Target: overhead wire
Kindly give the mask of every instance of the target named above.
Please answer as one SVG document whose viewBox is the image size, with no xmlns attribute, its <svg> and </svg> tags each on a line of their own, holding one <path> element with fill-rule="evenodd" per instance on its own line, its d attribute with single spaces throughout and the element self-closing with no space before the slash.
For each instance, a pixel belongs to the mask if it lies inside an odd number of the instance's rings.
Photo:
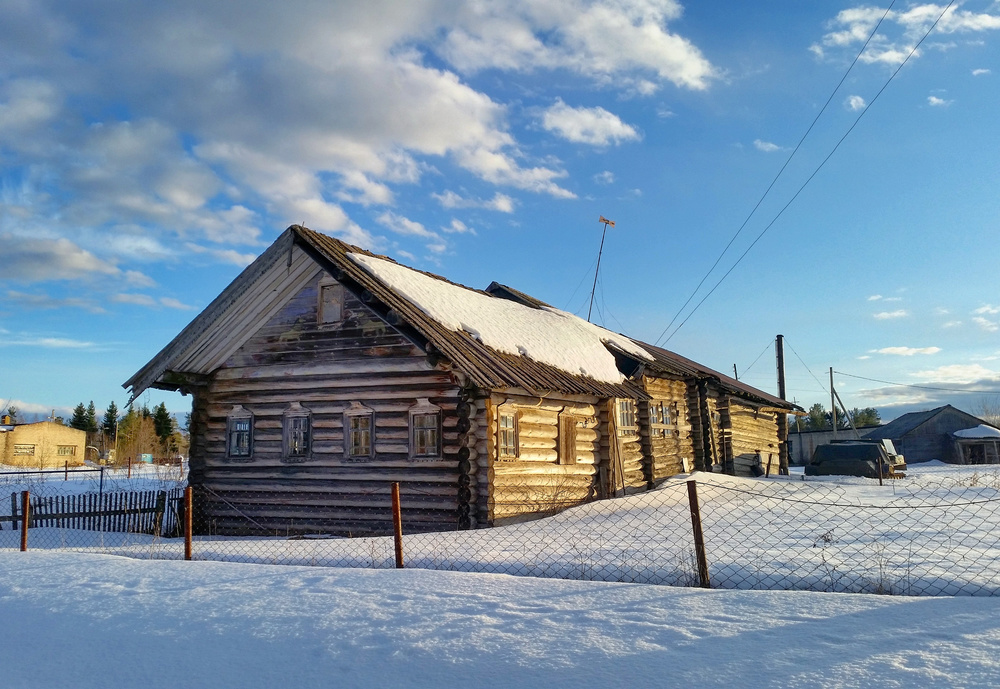
<svg viewBox="0 0 1000 689">
<path fill-rule="evenodd" d="M 765 347 L 751 364 L 743 369 L 743 375 L 746 375 L 760 359 L 763 355 L 766 352 L 774 345 L 774 341 L 771 339 Z"/>
<path fill-rule="evenodd" d="M 719 264 L 727 252 L 757 211 L 817 123 L 866 49 L 896 1 L 892 0 L 884 13 L 875 26 L 865 42 L 824 104 L 810 124 L 754 206 L 712 265 L 657 339 L 657 343 L 669 329 L 695 296 L 708 278 Z"/>
<path fill-rule="evenodd" d="M 919 48 L 953 5 L 956 0 L 951 0 L 942 11 L 921 38 L 911 49 L 904 59 L 858 116 L 842 137 L 838 141 L 829 153 L 802 184 L 791 198 L 764 228 L 730 268 L 716 283 L 666 339 L 664 343 L 668 342 L 673 337 L 725 280 L 742 261 L 757 243 L 785 212 L 826 164 L 856 127 L 861 120 Z M 661 333 L 658 343 L 670 326 Z M 676 320 L 676 315 L 671 323 Z"/>
<path fill-rule="evenodd" d="M 834 371 L 837 375 L 841 375 L 857 379 L 881 383 L 894 386 L 938 391 L 964 393 L 987 394 L 995 394 L 1000 393 L 1000 387 L 992 390 L 981 390 L 952 388 L 900 383 L 850 374 L 845 372 L 838 371 Z"/>
</svg>

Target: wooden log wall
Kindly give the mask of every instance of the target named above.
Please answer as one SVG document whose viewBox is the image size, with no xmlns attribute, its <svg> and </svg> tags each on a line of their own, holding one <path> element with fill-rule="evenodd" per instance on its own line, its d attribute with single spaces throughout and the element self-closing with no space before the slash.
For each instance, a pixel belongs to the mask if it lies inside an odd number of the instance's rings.
<svg viewBox="0 0 1000 689">
<path fill-rule="evenodd" d="M 265 531 L 278 534 L 310 532 L 363 534 L 392 533 L 389 482 L 400 481 L 404 527 L 407 532 L 471 527 L 476 503 L 471 460 L 476 444 L 468 439 L 476 434 L 478 407 L 472 405 L 446 364 L 434 361 L 358 299 L 346 293 L 344 321 L 334 327 L 317 325 L 319 277 L 296 295 L 212 375 L 208 386 L 197 391 L 192 416 L 191 481 L 197 492 L 196 528 L 205 533 L 248 533 Z M 409 457 L 409 412 L 421 398 L 441 409 L 442 455 L 431 460 Z M 344 413 L 355 402 L 372 410 L 374 452 L 370 460 L 345 457 Z M 311 453 L 295 462 L 283 458 L 282 415 L 295 402 L 311 414 Z M 227 417 L 237 404 L 254 414 L 252 457 L 228 458 L 226 450 Z"/>
<path fill-rule="evenodd" d="M 772 474 L 777 474 L 780 466 L 780 445 L 779 420 L 780 412 L 759 407 L 735 398 L 729 398 L 728 413 L 731 430 L 731 462 L 732 470 L 726 472 L 739 476 L 751 476 L 756 459 L 755 454 L 759 449 L 763 467 L 766 469 L 770 457 Z"/>
<path fill-rule="evenodd" d="M 509 392 L 505 394 L 494 393 L 488 401 L 488 427 L 486 435 L 481 440 L 486 447 L 486 457 L 480 460 L 480 490 L 489 498 L 480 513 L 482 519 L 494 525 L 512 522 L 530 515 L 550 513 L 596 498 L 602 439 L 597 398 L 585 396 L 554 397 L 550 395 L 542 398 Z M 501 413 L 516 413 L 517 420 L 518 457 L 509 459 L 498 459 L 498 421 Z M 576 419 L 575 436 L 575 457 L 560 458 L 560 415 L 570 415 Z"/>
<path fill-rule="evenodd" d="M 643 376 L 644 389 L 654 399 L 641 402 L 639 406 L 640 434 L 644 476 L 649 487 L 663 479 L 684 472 L 684 459 L 694 466 L 695 450 L 692 434 L 695 427 L 691 420 L 688 397 L 689 385 L 682 379 L 652 378 Z M 664 428 L 660 427 L 654 428 L 650 412 L 651 407 L 659 404 L 669 404 L 671 423 Z"/>
</svg>

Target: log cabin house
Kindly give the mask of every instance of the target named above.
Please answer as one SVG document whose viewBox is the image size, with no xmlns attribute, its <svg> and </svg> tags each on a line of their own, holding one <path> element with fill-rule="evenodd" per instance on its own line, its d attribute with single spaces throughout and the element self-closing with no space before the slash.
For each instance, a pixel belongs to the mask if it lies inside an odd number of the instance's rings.
<svg viewBox="0 0 1000 689">
<path fill-rule="evenodd" d="M 400 481 L 404 524 L 408 531 L 477 528 L 545 514 L 586 501 L 650 488 L 666 477 L 691 469 L 744 473 L 747 451 L 777 458 L 785 437 L 784 415 L 796 407 L 664 350 L 613 333 L 496 282 L 484 291 L 464 287 L 299 226 L 290 227 L 169 344 L 123 385 L 135 396 L 150 387 L 192 394 L 189 482 L 196 494 L 196 524 L 215 533 L 242 533 L 257 530 L 365 534 L 390 532 L 389 482 Z"/>
</svg>

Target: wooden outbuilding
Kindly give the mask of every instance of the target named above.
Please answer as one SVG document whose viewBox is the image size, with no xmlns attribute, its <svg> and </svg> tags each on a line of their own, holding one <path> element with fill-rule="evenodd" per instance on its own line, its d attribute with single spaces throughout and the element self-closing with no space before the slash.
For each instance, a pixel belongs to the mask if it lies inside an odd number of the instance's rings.
<svg viewBox="0 0 1000 689">
<path fill-rule="evenodd" d="M 549 513 L 581 502 L 644 489 L 682 469 L 712 467 L 740 472 L 739 456 L 747 449 L 777 452 L 784 438 L 781 423 L 768 420 L 773 409 L 795 407 L 750 388 L 673 355 L 596 326 L 512 289 L 494 284 L 484 292 L 464 287 L 299 226 L 292 226 L 150 362 L 125 383 L 134 396 L 151 387 L 176 390 L 193 395 L 189 480 L 196 493 L 196 521 L 205 530 L 228 534 L 257 530 L 276 532 L 385 533 L 392 528 L 387 502 L 390 482 L 400 481 L 405 526 L 410 531 L 482 527 Z"/>
<path fill-rule="evenodd" d="M 903 455 L 908 464 L 933 460 L 959 464 L 1000 463 L 997 451 L 997 437 L 989 429 L 1000 433 L 997 429 L 981 419 L 950 405 L 945 405 L 931 410 L 908 413 L 868 433 L 863 437 L 877 439 L 890 439 L 898 453 Z M 977 429 L 976 433 L 955 433 Z"/>
</svg>

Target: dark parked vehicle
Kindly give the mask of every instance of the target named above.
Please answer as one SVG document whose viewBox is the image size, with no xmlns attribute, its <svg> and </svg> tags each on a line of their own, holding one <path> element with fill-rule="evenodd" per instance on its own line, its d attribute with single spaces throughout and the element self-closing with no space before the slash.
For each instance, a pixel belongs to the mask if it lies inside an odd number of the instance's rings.
<svg viewBox="0 0 1000 689">
<path fill-rule="evenodd" d="M 854 439 L 855 440 L 834 441 L 829 444 L 817 447 L 810 462 L 805 467 L 805 475 L 840 475 L 879 478 L 881 473 L 882 478 L 903 478 L 906 467 L 904 457 L 896 452 L 891 440 L 885 439 L 872 440 Z"/>
</svg>

